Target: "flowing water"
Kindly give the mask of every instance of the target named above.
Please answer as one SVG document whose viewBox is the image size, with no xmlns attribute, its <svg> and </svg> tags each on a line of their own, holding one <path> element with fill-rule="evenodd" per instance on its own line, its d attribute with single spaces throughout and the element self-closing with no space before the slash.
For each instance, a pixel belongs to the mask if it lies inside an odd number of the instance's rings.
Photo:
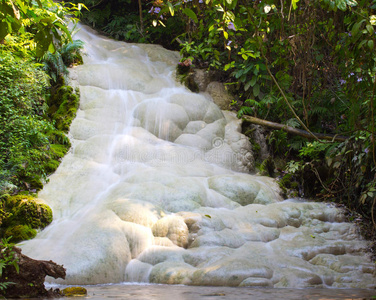
<svg viewBox="0 0 376 300">
<path fill-rule="evenodd" d="M 67 269 L 67 279 L 54 282 L 65 284 L 96 284 L 130 282 L 143 282 L 193 285 L 292 288 L 316 287 L 357 288 L 375 288 L 374 265 L 367 253 L 368 244 L 360 238 L 354 225 L 346 222 L 342 211 L 330 204 L 309 202 L 298 199 L 283 200 L 274 181 L 269 178 L 250 175 L 249 171 L 253 166 L 251 147 L 246 137 L 240 133 L 240 122 L 232 113 L 221 111 L 207 95 L 195 94 L 175 82 L 174 70 L 179 58 L 177 53 L 152 45 L 137 45 L 118 42 L 99 36 L 83 27 L 76 37 L 86 42 L 84 64 L 71 70 L 72 82 L 79 87 L 81 98 L 80 108 L 72 124 L 70 134 L 72 148 L 39 196 L 54 210 L 54 222 L 33 239 L 21 245 L 25 254 L 37 259 L 53 260 Z"/>
</svg>

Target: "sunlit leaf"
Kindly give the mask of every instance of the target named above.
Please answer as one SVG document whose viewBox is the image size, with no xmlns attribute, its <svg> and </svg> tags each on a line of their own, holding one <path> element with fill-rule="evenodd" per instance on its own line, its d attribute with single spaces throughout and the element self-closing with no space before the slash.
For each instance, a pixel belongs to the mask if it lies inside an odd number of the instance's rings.
<svg viewBox="0 0 376 300">
<path fill-rule="evenodd" d="M 297 8 L 297 2 L 299 2 L 299 0 L 292 0 L 292 5 L 294 10 L 298 9 Z"/>
<path fill-rule="evenodd" d="M 358 3 L 354 0 L 346 0 L 347 5 L 348 5 L 353 7 L 358 5 Z"/>
<path fill-rule="evenodd" d="M 346 5 L 346 1 L 344 0 L 336 0 L 335 2 L 338 9 L 343 10 L 341 11 L 345 11 L 347 7 Z"/>
<path fill-rule="evenodd" d="M 170 3 L 172 2 L 167 2 L 167 3 L 171 16 L 174 16 L 174 8 L 172 4 Z"/>
<path fill-rule="evenodd" d="M 376 26 L 376 15 L 371 15 L 370 18 L 370 23 L 375 26 Z"/>
<path fill-rule="evenodd" d="M 266 14 L 270 12 L 271 8 L 271 6 L 269 5 L 265 5 L 264 7 L 264 11 Z"/>
</svg>

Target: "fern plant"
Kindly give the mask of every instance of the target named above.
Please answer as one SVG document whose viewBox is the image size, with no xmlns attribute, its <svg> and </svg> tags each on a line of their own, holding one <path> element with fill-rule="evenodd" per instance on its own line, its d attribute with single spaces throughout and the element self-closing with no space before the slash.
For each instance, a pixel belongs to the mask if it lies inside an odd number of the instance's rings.
<svg viewBox="0 0 376 300">
<path fill-rule="evenodd" d="M 44 69 L 50 76 L 53 84 L 56 84 L 59 80 L 61 78 L 65 80 L 68 73 L 68 67 L 75 63 L 82 63 L 82 58 L 80 52 L 83 47 L 84 43 L 79 40 L 74 40 L 74 41 L 67 43 L 64 45 L 54 53 L 48 52 L 44 55 L 43 59 L 44 65 Z"/>
<path fill-rule="evenodd" d="M 15 245 L 12 243 L 8 243 L 11 238 L 10 236 L 9 238 L 3 239 L 1 240 L 0 245 L 0 277 L 2 277 L 3 273 L 3 272 L 7 267 L 12 266 L 15 268 L 17 273 L 19 273 L 19 270 L 18 259 L 15 254 L 14 247 Z M 15 283 L 12 282 L 0 282 L 0 293 L 1 293 L 6 290 L 6 288 L 10 285 Z"/>
</svg>

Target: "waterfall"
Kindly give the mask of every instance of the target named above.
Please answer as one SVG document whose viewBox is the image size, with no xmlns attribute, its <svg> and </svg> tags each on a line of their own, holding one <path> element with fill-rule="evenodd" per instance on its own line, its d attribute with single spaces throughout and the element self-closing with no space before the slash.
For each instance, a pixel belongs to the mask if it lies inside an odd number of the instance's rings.
<svg viewBox="0 0 376 300">
<path fill-rule="evenodd" d="M 194 285 L 231 286 L 301 287 L 345 287 L 374 288 L 374 266 L 367 252 L 368 243 L 359 237 L 356 226 L 346 222 L 343 212 L 331 204 L 310 202 L 299 199 L 282 200 L 278 187 L 271 178 L 250 175 L 249 170 L 253 165 L 252 151 L 247 138 L 240 133 L 240 121 L 230 112 L 222 111 L 205 95 L 192 93 L 176 82 L 174 70 L 179 59 L 178 54 L 155 45 L 129 44 L 106 39 L 83 27 L 76 36 L 85 42 L 84 65 L 73 68 L 70 73 L 72 83 L 79 87 L 81 100 L 79 110 L 70 130 L 71 150 L 38 196 L 53 209 L 54 221 L 35 238 L 20 245 L 24 253 L 36 259 L 53 260 L 67 269 L 67 278 L 56 282 L 67 284 L 117 283 L 127 281 Z"/>
</svg>

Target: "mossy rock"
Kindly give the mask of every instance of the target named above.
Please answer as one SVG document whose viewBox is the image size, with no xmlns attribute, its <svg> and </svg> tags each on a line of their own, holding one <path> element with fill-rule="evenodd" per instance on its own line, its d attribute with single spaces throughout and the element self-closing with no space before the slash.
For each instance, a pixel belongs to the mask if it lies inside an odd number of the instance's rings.
<svg viewBox="0 0 376 300">
<path fill-rule="evenodd" d="M 9 196 L 4 199 L 2 209 L 6 212 L 0 226 L 0 232 L 3 237 L 13 236 L 12 242 L 19 242 L 20 240 L 27 239 L 34 237 L 36 233 L 35 229 L 43 229 L 52 222 L 53 217 L 51 208 L 45 204 L 39 202 L 33 197 L 25 195 L 18 195 L 14 196 Z"/>
<path fill-rule="evenodd" d="M 50 160 L 46 163 L 44 165 L 44 170 L 46 170 L 46 172 L 51 173 L 55 171 L 58 167 L 60 163 L 59 161 L 55 160 L 51 159 L 53 160 Z"/>
<path fill-rule="evenodd" d="M 37 231 L 36 230 L 31 228 L 27 225 L 17 225 L 7 229 L 4 234 L 4 237 L 7 238 L 11 237 L 10 242 L 13 243 L 17 243 L 21 241 L 31 239 L 35 237 L 37 233 Z"/>
<path fill-rule="evenodd" d="M 87 290 L 85 288 L 81 287 L 68 287 L 64 289 L 63 288 L 62 293 L 63 295 L 68 297 L 77 296 L 86 296 L 87 294 Z"/>
<path fill-rule="evenodd" d="M 49 108 L 48 113 L 51 119 L 55 121 L 55 125 L 57 129 L 66 132 L 68 132 L 71 123 L 76 114 L 78 107 L 79 103 L 79 99 L 78 95 L 74 92 L 72 87 L 63 85 L 59 88 L 56 91 L 50 98 L 48 101 Z"/>
<path fill-rule="evenodd" d="M 60 144 L 51 144 L 50 146 L 55 158 L 60 158 L 64 157 L 66 153 L 67 153 L 69 149 L 68 145 Z"/>
<path fill-rule="evenodd" d="M 34 176 L 27 176 L 19 175 L 19 179 L 18 177 L 22 187 L 22 183 L 26 184 L 27 190 L 34 190 L 38 191 L 42 189 L 43 188 L 43 184 L 40 177 L 36 175 Z"/>
<path fill-rule="evenodd" d="M 70 148 L 71 144 L 69 140 L 69 139 L 64 132 L 57 130 L 52 131 L 48 132 L 48 138 L 52 147 L 52 144 L 57 144 L 65 146 L 68 150 Z"/>
</svg>

